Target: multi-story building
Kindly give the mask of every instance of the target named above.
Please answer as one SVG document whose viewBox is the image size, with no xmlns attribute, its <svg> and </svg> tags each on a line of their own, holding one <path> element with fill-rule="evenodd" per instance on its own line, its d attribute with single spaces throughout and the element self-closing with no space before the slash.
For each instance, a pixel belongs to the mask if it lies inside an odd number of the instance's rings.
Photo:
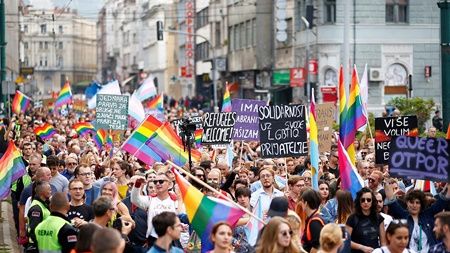
<svg viewBox="0 0 450 253">
<path fill-rule="evenodd" d="M 19 4 L 16 0 L 10 4 L 5 4 L 6 30 L 6 50 L 5 48 L 6 58 L 5 56 L 6 63 L 5 67 L 6 71 L 5 76 L 5 80 L 11 84 L 12 86 L 19 74 L 19 34 L 19 26 L 20 22 L 19 15 Z"/>
<path fill-rule="evenodd" d="M 72 88 L 75 93 L 83 91 L 81 87 L 79 91 L 77 91 L 77 85 L 84 85 L 95 79 L 96 69 L 96 24 L 78 16 L 76 12 L 70 9 L 42 9 L 38 6 L 29 6 L 24 9 L 23 15 L 22 32 L 21 36 L 23 48 L 23 59 L 22 66 L 27 67 L 34 67 L 33 81 L 34 85 L 29 85 L 27 89 L 33 93 L 47 94 L 52 91 L 58 91 L 67 79 L 73 84 Z"/>
</svg>

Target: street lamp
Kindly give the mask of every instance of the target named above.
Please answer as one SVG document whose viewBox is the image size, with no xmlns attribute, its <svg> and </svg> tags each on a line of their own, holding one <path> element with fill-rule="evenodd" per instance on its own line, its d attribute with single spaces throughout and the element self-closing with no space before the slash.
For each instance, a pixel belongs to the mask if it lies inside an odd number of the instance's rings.
<svg viewBox="0 0 450 253">
<path fill-rule="evenodd" d="M 215 75 L 216 75 L 215 56 L 215 52 L 210 41 L 205 37 L 202 35 L 195 33 L 190 33 L 182 31 L 171 29 L 167 29 L 169 30 L 163 30 L 170 33 L 188 35 L 196 36 L 202 38 L 208 44 L 209 48 L 212 53 L 211 67 L 212 75 L 213 88 L 214 110 L 218 111 L 217 91 L 217 87 Z"/>
<path fill-rule="evenodd" d="M 302 15 L 301 19 L 304 24 L 305 24 L 306 28 L 305 33 L 306 31 L 306 60 L 305 64 L 307 79 L 307 83 L 305 87 L 307 89 L 306 94 L 308 103 L 309 101 L 310 103 L 310 82 L 309 63 L 309 53 L 310 49 L 309 32 L 310 24 L 307 19 L 303 16 Z"/>
</svg>

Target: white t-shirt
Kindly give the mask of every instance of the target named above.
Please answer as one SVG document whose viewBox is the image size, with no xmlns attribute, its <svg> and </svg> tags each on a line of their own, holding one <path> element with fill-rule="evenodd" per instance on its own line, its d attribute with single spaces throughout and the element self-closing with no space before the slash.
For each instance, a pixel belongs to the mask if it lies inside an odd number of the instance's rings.
<svg viewBox="0 0 450 253">
<path fill-rule="evenodd" d="M 158 237 L 153 227 L 152 221 L 153 217 L 165 211 L 169 211 L 172 212 L 177 213 L 178 202 L 171 199 L 170 195 L 167 199 L 161 200 L 157 197 L 150 197 L 150 204 L 148 209 L 147 234 L 146 232 L 147 237 L 150 235 L 155 238 L 159 238 Z"/>
<path fill-rule="evenodd" d="M 383 246 L 380 248 L 375 249 L 372 253 L 391 253 L 391 251 L 386 247 L 388 246 Z M 406 249 L 404 249 L 402 253 L 417 253 L 414 250 Z"/>
<path fill-rule="evenodd" d="M 426 234 L 419 226 L 418 223 L 415 223 L 414 226 L 410 241 L 409 248 L 414 250 L 418 253 L 425 253 L 429 252 L 429 246 Z M 421 245 L 421 250 L 419 250 L 419 242 Z"/>
</svg>

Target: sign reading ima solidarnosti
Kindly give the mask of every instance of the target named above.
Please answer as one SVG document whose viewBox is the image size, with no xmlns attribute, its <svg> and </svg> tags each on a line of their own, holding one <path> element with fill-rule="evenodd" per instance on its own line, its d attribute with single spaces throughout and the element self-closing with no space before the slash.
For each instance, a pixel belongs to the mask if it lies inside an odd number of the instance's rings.
<svg viewBox="0 0 450 253">
<path fill-rule="evenodd" d="M 306 128 L 306 113 L 304 105 L 276 105 L 272 106 L 265 106 L 259 107 L 259 130 L 261 146 L 261 154 L 263 158 L 286 157 L 295 157 L 308 155 L 308 148 Z"/>
<path fill-rule="evenodd" d="M 119 95 L 97 94 L 96 115 L 96 129 L 107 129 L 122 130 L 126 130 L 128 125 L 128 103 L 129 97 L 125 95 Z"/>
</svg>

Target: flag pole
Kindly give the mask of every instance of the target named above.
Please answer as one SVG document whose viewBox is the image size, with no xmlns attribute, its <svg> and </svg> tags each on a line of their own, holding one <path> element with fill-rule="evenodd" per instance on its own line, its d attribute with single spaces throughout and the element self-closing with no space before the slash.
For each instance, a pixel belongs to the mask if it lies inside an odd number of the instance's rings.
<svg viewBox="0 0 450 253">
<path fill-rule="evenodd" d="M 194 176 L 186 170 L 175 164 L 171 161 L 167 160 L 166 162 L 173 166 L 175 168 L 187 175 L 187 176 L 195 181 L 214 193 L 223 198 L 234 205 L 236 207 L 243 211 L 260 222 L 264 224 L 266 224 L 263 220 L 255 215 L 247 209 L 236 203 L 231 199 L 227 196 L 217 190 L 213 188 L 203 181 Z"/>
</svg>

